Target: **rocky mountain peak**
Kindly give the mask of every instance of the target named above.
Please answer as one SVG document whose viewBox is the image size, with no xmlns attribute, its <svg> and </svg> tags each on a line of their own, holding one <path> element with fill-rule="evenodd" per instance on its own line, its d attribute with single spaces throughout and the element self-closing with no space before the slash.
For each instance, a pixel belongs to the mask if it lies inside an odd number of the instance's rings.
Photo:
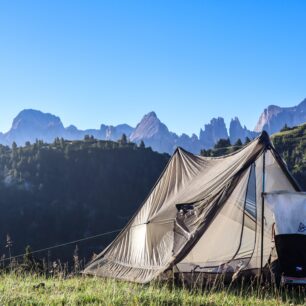
<svg viewBox="0 0 306 306">
<path fill-rule="evenodd" d="M 256 132 L 254 132 L 247 129 L 245 125 L 243 128 L 238 117 L 234 117 L 236 118 L 231 119 L 229 130 L 230 140 L 232 144 L 236 144 L 235 143 L 239 138 L 243 143 L 247 137 L 250 139 L 256 138 L 255 137 L 259 134 Z"/>
<path fill-rule="evenodd" d="M 275 105 L 271 105 L 266 108 L 260 116 L 256 126 L 254 130 L 257 132 L 260 132 L 264 130 L 271 134 L 277 132 L 284 127 L 285 124 L 290 127 L 306 122 L 306 98 L 299 105 L 292 107 L 280 107 Z"/>
<path fill-rule="evenodd" d="M 63 134 L 64 130 L 65 130 L 60 118 L 49 113 L 44 113 L 40 111 L 31 109 L 27 109 L 20 112 L 14 120 L 10 131 L 5 134 L 5 138 L 7 143 L 12 143 L 14 140 L 18 145 L 23 145 L 27 141 L 33 142 L 37 139 L 43 139 L 44 141 L 51 142 L 59 135 Z"/>
<path fill-rule="evenodd" d="M 161 122 L 158 118 L 155 112 L 150 112 L 144 116 L 140 122 L 132 133 L 130 137 L 131 141 L 135 141 L 136 142 L 150 138 L 151 138 L 158 135 L 158 137 L 165 136 L 169 136 L 169 131 L 166 125 Z"/>
<path fill-rule="evenodd" d="M 78 130 L 76 126 L 74 125 L 69 125 L 66 129 L 66 131 L 73 132 L 77 132 Z"/>
<path fill-rule="evenodd" d="M 210 123 L 204 125 L 204 130 L 200 129 L 200 141 L 201 145 L 205 148 L 209 148 L 213 147 L 216 142 L 220 139 L 226 139 L 228 138 L 228 134 L 226 126 L 224 120 L 224 118 L 220 117 L 216 118 L 211 119 Z"/>
<path fill-rule="evenodd" d="M 110 140 L 117 140 L 121 138 L 124 133 L 129 138 L 134 129 L 130 126 L 126 124 L 119 124 L 121 125 L 113 126 L 108 126 L 105 131 L 105 139 Z"/>
<path fill-rule="evenodd" d="M 297 107 L 298 110 L 304 112 L 306 112 L 306 97 Z"/>
<path fill-rule="evenodd" d="M 249 130 L 241 124 L 237 116 L 231 120 L 228 133 L 223 117 L 214 118 L 200 130 L 200 136 L 194 135 L 190 136 L 186 134 L 179 135 L 170 131 L 164 123 L 160 121 L 158 117 L 154 111 L 150 112 L 143 117 L 135 129 L 127 124 L 120 124 L 116 126 L 102 124 L 98 129 L 92 129 L 80 130 L 75 126 L 69 126 L 64 128 L 60 118 L 51 114 L 31 109 L 27 109 L 20 112 L 13 122 L 12 127 L 7 133 L 0 133 L 0 143 L 11 145 L 14 140 L 18 145 L 22 145 L 27 141 L 34 142 L 38 139 L 48 142 L 53 142 L 56 137 L 62 137 L 69 140 L 75 140 L 84 139 L 85 135 L 91 135 L 98 139 L 105 140 L 112 140 L 117 141 L 124 133 L 132 142 L 139 143 L 142 139 L 146 146 L 150 146 L 154 150 L 160 152 L 165 152 L 172 154 L 177 147 L 181 147 L 198 155 L 201 149 L 207 149 L 213 147 L 219 139 L 229 137 L 232 145 L 240 138 L 243 143 L 246 137 L 255 138 L 263 129 L 271 134 L 278 131 L 286 124 L 290 126 L 298 125 L 306 122 L 306 99 L 296 106 L 283 108 L 275 105 L 268 106 L 263 112 L 260 117 L 254 132 Z"/>
<path fill-rule="evenodd" d="M 49 113 L 44 113 L 40 111 L 31 109 L 25 109 L 18 114 L 13 121 L 12 128 L 11 127 L 12 130 L 19 129 L 38 129 L 59 128 L 64 128 L 60 118 Z"/>
<path fill-rule="evenodd" d="M 150 112 L 143 117 L 146 118 L 153 118 L 158 119 L 158 118 L 155 112 L 153 111 Z"/>
</svg>

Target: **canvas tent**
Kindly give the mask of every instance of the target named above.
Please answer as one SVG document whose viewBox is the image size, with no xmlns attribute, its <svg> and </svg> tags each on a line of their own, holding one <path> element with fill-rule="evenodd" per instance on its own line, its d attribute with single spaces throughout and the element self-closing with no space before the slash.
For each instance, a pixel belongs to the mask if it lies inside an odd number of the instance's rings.
<svg viewBox="0 0 306 306">
<path fill-rule="evenodd" d="M 287 170 L 286 166 L 272 145 L 267 133 L 263 132 L 259 137 L 240 150 L 224 157 L 210 158 L 194 155 L 180 148 L 176 150 L 165 169 L 145 201 L 128 224 L 112 243 L 85 268 L 84 273 L 144 283 L 149 282 L 169 270 L 184 273 L 236 273 L 246 271 L 258 272 L 270 260 L 274 245 L 272 239 L 273 215 L 272 210 L 264 209 L 262 193 L 278 190 L 298 191 L 299 187 Z"/>
</svg>

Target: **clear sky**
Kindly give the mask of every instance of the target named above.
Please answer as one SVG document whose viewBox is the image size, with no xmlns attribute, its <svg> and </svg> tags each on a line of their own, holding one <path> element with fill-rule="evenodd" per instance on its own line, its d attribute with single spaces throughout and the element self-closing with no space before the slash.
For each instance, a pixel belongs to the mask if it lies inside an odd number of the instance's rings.
<svg viewBox="0 0 306 306">
<path fill-rule="evenodd" d="M 111 0 L 107 1 L 77 0 L 24 1 L 0 0 L 0 131 L 7 131 L 18 112 L 25 108 L 34 108 L 60 116 L 65 126 L 73 124 L 80 128 L 98 128 L 101 123 L 110 124 L 127 123 L 134 126 L 146 112 L 154 110 L 160 118 L 174 132 L 198 133 L 200 128 L 214 116 L 223 116 L 228 124 L 231 117 L 238 116 L 247 127 L 253 129 L 259 115 L 267 105 L 294 106 L 306 97 L 306 4 L 305 0 L 272 1 L 198 0 L 151 0 Z"/>
</svg>

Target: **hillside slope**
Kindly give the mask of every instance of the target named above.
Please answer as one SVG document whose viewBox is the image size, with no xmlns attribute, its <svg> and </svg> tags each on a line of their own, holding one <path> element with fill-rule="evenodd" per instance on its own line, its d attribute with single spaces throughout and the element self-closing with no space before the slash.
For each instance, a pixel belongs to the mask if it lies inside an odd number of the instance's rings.
<svg viewBox="0 0 306 306">
<path fill-rule="evenodd" d="M 11 148 L 0 145 L 0 245 L 5 247 L 7 233 L 13 241 L 12 254 L 18 254 L 23 252 L 26 245 L 30 245 L 34 249 L 69 241 L 105 232 L 123 227 L 147 195 L 168 161 L 169 155 L 156 153 L 149 148 L 139 147 L 131 143 L 100 141 L 90 138 L 85 141 L 68 142 L 58 138 L 53 144 L 45 144 L 39 141 L 32 145 Z M 94 251 L 98 252 L 113 239 L 113 235 L 83 243 L 80 252 L 82 256 L 91 256 Z M 60 258 L 71 259 L 74 247 L 55 250 L 54 256 Z M 1 254 L 8 254 L 8 249 L 2 248 Z"/>
<path fill-rule="evenodd" d="M 284 129 L 280 132 L 271 136 L 272 140 L 276 149 L 281 155 L 286 162 L 289 169 L 293 175 L 300 184 L 304 191 L 306 189 L 306 123 L 297 127 L 290 128 Z"/>
</svg>

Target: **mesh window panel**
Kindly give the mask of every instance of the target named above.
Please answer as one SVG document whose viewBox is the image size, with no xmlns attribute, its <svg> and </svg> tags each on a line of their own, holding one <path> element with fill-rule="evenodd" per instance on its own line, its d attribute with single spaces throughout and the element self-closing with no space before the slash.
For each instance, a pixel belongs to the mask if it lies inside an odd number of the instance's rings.
<svg viewBox="0 0 306 306">
<path fill-rule="evenodd" d="M 251 171 L 248 183 L 246 198 L 245 209 L 246 212 L 255 219 L 256 219 L 256 180 L 255 171 L 255 167 L 254 163 L 251 167 Z"/>
</svg>

